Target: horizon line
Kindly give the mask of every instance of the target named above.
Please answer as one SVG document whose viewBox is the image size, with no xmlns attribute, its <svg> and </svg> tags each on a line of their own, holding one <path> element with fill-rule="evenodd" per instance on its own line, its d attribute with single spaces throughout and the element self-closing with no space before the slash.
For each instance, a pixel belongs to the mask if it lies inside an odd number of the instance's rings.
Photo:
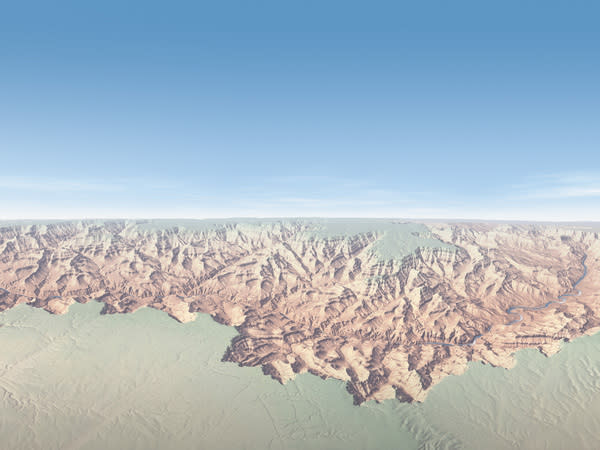
<svg viewBox="0 0 600 450">
<path fill-rule="evenodd" d="M 584 219 L 574 220 L 528 219 L 493 219 L 450 217 L 396 217 L 370 216 L 366 217 L 356 216 L 256 216 L 236 216 L 206 217 L 202 218 L 194 217 L 116 217 L 83 217 L 37 218 L 0 218 L 0 223 L 13 222 L 43 222 L 106 221 L 238 221 L 249 220 L 253 221 L 264 220 L 326 220 L 345 221 L 369 220 L 380 221 L 399 220 L 411 222 L 455 222 L 492 223 L 528 223 L 551 224 L 583 224 L 596 223 L 600 224 L 600 220 L 589 220 Z"/>
</svg>

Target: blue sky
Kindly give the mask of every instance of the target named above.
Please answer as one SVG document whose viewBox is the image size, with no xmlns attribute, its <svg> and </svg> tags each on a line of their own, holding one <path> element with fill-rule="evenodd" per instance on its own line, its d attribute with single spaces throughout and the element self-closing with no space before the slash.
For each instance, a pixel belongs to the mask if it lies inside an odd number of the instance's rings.
<svg viewBox="0 0 600 450">
<path fill-rule="evenodd" d="M 321 216 L 565 220 L 600 220 L 600 32 L 596 22 L 600 8 L 593 2 L 521 1 L 517 2 L 445 1 L 414 2 L 420 9 L 403 2 L 153 2 L 18 2 L 0 7 L 0 218 Z"/>
</svg>

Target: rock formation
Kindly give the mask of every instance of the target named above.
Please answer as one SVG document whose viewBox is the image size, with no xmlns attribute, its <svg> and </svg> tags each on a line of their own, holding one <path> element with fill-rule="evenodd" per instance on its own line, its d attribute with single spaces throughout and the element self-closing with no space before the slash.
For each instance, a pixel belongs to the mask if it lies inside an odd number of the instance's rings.
<svg viewBox="0 0 600 450">
<path fill-rule="evenodd" d="M 62 315 L 73 302 L 85 302 L 94 299 L 104 303 L 103 313 L 129 313 L 145 306 L 162 310 L 181 322 L 194 320 L 196 312 L 208 313 L 216 320 L 239 330 L 223 358 L 244 366 L 261 366 L 265 374 L 284 382 L 305 371 L 326 378 L 344 379 L 357 404 L 373 399 L 378 401 L 395 397 L 403 401 L 422 401 L 431 387 L 450 374 L 461 374 L 472 360 L 509 368 L 514 364 L 513 353 L 520 348 L 536 348 L 548 355 L 558 351 L 560 342 L 600 330 L 599 274 L 600 242 L 597 233 L 578 228 L 536 225 L 431 223 L 411 231 L 410 224 L 388 223 L 379 232 L 376 226 L 351 234 L 319 235 L 310 221 L 275 220 L 262 223 L 222 223 L 204 227 L 162 226 L 130 221 L 4 225 L 0 230 L 0 311 L 23 302 Z M 406 253 L 385 257 L 380 248 L 403 243 L 387 241 L 396 228 L 410 231 L 418 245 Z M 539 309 L 506 310 L 514 306 L 540 307 L 566 293 L 578 294 Z M 574 286 L 584 274 L 583 258 L 588 273 L 574 290 Z"/>
</svg>

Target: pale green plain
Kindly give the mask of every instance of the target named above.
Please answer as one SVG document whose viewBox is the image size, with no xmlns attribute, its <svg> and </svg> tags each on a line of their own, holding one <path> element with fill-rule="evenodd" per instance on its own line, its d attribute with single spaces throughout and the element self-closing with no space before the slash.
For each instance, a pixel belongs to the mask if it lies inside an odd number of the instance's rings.
<svg viewBox="0 0 600 450">
<path fill-rule="evenodd" d="M 0 440 L 3 449 L 101 449 L 292 448 L 361 448 L 384 449 L 441 448 L 595 448 L 600 436 L 600 335 L 581 338 L 564 346 L 560 353 L 548 359 L 531 349 L 517 353 L 518 365 L 511 371 L 473 363 L 463 376 L 451 376 L 433 388 L 424 404 L 403 404 L 393 400 L 379 404 L 371 402 L 356 408 L 343 383 L 305 374 L 283 386 L 262 374 L 261 370 L 221 362 L 221 356 L 236 331 L 200 314 L 194 323 L 180 324 L 157 310 L 143 309 L 133 314 L 106 316 L 98 315 L 102 305 L 92 301 L 86 305 L 74 304 L 66 315 L 54 316 L 24 304 L 0 314 Z"/>
<path fill-rule="evenodd" d="M 308 238 L 323 239 L 348 238 L 369 233 L 377 234 L 378 238 L 371 249 L 380 261 L 400 261 L 419 248 L 444 249 L 455 251 L 456 247 L 448 243 L 443 242 L 434 237 L 426 225 L 418 223 L 394 221 L 387 219 L 314 219 L 309 222 L 309 230 L 304 234 Z"/>
</svg>

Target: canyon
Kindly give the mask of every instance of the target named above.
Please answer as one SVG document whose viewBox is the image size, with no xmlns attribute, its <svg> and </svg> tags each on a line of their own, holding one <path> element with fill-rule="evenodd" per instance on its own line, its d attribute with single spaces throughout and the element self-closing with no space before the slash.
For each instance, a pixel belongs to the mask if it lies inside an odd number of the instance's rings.
<svg viewBox="0 0 600 450">
<path fill-rule="evenodd" d="M 259 219 L 211 221 L 80 221 L 0 224 L 0 311 L 23 303 L 57 314 L 64 314 L 73 302 L 101 301 L 103 314 L 131 313 L 145 306 L 160 310 L 181 322 L 192 322 L 198 313 L 209 314 L 217 321 L 238 330 L 222 359 L 243 366 L 260 366 L 264 373 L 283 383 L 303 372 L 344 381 L 356 404 L 393 398 L 404 402 L 423 401 L 430 389 L 446 377 L 463 373 L 471 360 L 509 369 L 515 364 L 514 353 L 521 348 L 534 348 L 549 356 L 559 351 L 562 342 L 600 331 L 599 277 L 600 239 L 592 227 L 544 224 L 408 222 L 387 220 Z"/>
</svg>

